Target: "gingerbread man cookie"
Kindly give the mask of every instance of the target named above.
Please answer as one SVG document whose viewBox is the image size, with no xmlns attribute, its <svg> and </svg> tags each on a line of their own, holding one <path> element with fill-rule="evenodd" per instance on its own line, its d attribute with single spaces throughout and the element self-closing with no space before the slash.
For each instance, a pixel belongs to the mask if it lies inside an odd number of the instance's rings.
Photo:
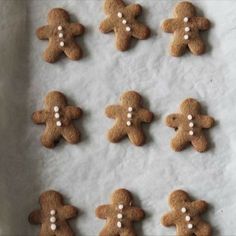
<svg viewBox="0 0 236 236">
<path fill-rule="evenodd" d="M 192 144 L 195 149 L 199 152 L 203 152 L 207 150 L 208 144 L 207 140 L 204 134 L 203 129 L 211 128 L 214 124 L 214 119 L 209 116 L 201 114 L 201 107 L 200 103 L 196 100 L 191 98 L 188 98 L 181 103 L 180 110 L 181 113 L 177 113 L 169 115 L 166 119 L 166 123 L 169 127 L 173 128 L 177 131 L 175 136 L 172 140 L 171 144 L 172 148 L 176 151 L 180 151 L 184 149 L 188 144 Z"/>
<path fill-rule="evenodd" d="M 72 60 L 79 60 L 82 56 L 82 51 L 75 38 L 76 37 L 83 34 L 85 29 L 84 26 L 78 23 L 71 23 L 69 13 L 63 9 L 59 8 L 54 8 L 49 12 L 48 17 L 48 25 L 38 28 L 36 32 L 37 37 L 42 40 L 49 40 L 49 44 L 42 57 L 49 63 L 53 63 L 59 59 L 60 55 L 64 52 L 65 55 Z"/>
<path fill-rule="evenodd" d="M 74 206 L 68 205 L 64 205 L 62 195 L 58 192 L 51 190 L 41 194 L 39 201 L 41 208 L 37 210 L 35 210 L 30 214 L 28 219 L 30 224 L 41 224 L 41 229 L 39 235 L 44 236 L 73 236 L 75 235 L 72 230 L 67 220 L 77 217 L 77 210 Z"/>
<path fill-rule="evenodd" d="M 62 137 L 68 142 L 72 144 L 78 143 L 80 138 L 80 133 L 79 132 L 73 123 L 73 120 L 80 118 L 82 114 L 82 110 L 78 107 L 71 106 L 67 105 L 67 100 L 64 94 L 60 92 L 56 91 L 52 91 L 46 96 L 45 101 L 45 108 L 44 110 L 33 112 L 32 119 L 35 124 L 46 124 L 45 130 L 41 138 L 41 141 L 44 146 L 48 148 L 53 148 L 58 141 Z"/>
<path fill-rule="evenodd" d="M 144 217 L 144 212 L 141 208 L 133 207 L 133 201 L 131 193 L 125 189 L 120 189 L 115 191 L 112 195 L 111 200 L 111 204 L 107 205 L 103 205 L 99 206 L 96 210 L 96 216 L 101 219 L 106 219 L 106 224 L 102 231 L 100 232 L 99 236 L 135 236 L 136 234 L 133 227 L 133 222 L 137 221 L 141 221 Z"/>
<path fill-rule="evenodd" d="M 118 50 L 122 51 L 126 51 L 130 46 L 130 42 L 132 37 L 136 38 L 141 40 L 146 39 L 150 36 L 150 29 L 146 26 L 138 22 L 136 19 L 142 12 L 142 7 L 138 4 L 133 4 L 127 5 L 121 0 L 105 0 L 104 7 L 105 14 L 109 17 L 103 21 L 100 25 L 100 31 L 103 33 L 108 33 L 114 30 L 116 39 L 116 46 Z"/>
<path fill-rule="evenodd" d="M 208 205 L 205 201 L 199 200 L 195 201 L 191 201 L 190 197 L 185 191 L 181 190 L 177 190 L 172 193 L 169 198 L 169 204 L 172 210 L 172 211 L 166 214 L 162 217 L 161 222 L 164 226 L 168 227 L 172 226 L 176 226 L 176 236 L 211 236 L 211 226 L 203 220 L 201 219 L 200 215 L 206 211 Z"/>
<path fill-rule="evenodd" d="M 141 126 L 142 122 L 149 123 L 153 120 L 153 113 L 145 109 L 141 105 L 142 97 L 138 93 L 134 91 L 128 91 L 121 96 L 121 105 L 116 105 L 108 106 L 106 109 L 106 114 L 109 118 L 116 119 L 116 122 L 113 128 L 109 130 L 108 135 L 108 139 L 112 142 L 116 143 L 126 136 L 128 136 L 131 142 L 139 147 L 145 143 L 145 136 Z"/>
<path fill-rule="evenodd" d="M 174 18 L 165 20 L 162 25 L 162 30 L 168 33 L 173 33 L 174 35 L 173 41 L 171 45 L 171 51 L 170 49 L 172 55 L 178 57 L 182 55 L 185 51 L 187 47 L 193 54 L 198 55 L 205 53 L 205 46 L 203 41 L 200 37 L 200 31 L 208 30 L 210 28 L 210 24 L 209 20 L 203 17 L 197 16 L 196 8 L 192 3 L 188 2 L 182 2 L 177 4 L 174 10 Z"/>
</svg>

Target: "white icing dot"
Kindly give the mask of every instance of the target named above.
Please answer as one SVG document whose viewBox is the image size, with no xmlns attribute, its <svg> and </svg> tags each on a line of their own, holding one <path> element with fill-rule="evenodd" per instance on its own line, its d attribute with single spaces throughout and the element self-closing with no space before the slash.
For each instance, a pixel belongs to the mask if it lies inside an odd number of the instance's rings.
<svg viewBox="0 0 236 236">
<path fill-rule="evenodd" d="M 120 212 L 118 215 L 117 213 L 117 218 L 120 219 L 124 218 L 123 217 L 123 216 Z"/>
<path fill-rule="evenodd" d="M 131 121 L 127 121 L 126 125 L 127 123 L 127 126 L 131 126 Z"/>
<path fill-rule="evenodd" d="M 191 219 L 191 217 L 187 215 L 185 218 L 185 220 L 189 222 Z"/>
<path fill-rule="evenodd" d="M 118 207 L 121 211 L 124 207 L 121 203 Z"/>
<path fill-rule="evenodd" d="M 51 224 L 51 230 L 54 231 L 55 231 L 57 227 L 56 224 Z"/>
<path fill-rule="evenodd" d="M 62 40 L 60 43 L 61 48 L 62 46 L 63 48 L 65 44 Z"/>
<path fill-rule="evenodd" d="M 125 20 L 122 20 L 122 22 L 124 25 L 127 24 L 127 20 L 123 19 Z"/>
<path fill-rule="evenodd" d="M 60 114 L 59 113 L 55 113 L 55 115 L 54 115 L 56 119 L 60 118 Z"/>
<path fill-rule="evenodd" d="M 188 229 L 192 229 L 193 228 L 193 224 L 189 224 L 187 225 Z"/>
<path fill-rule="evenodd" d="M 117 222 L 117 227 L 120 228 L 122 227 L 122 225 L 120 221 Z"/>
<path fill-rule="evenodd" d="M 56 211 L 54 209 L 50 211 L 50 215 L 55 215 L 56 213 Z"/>
<path fill-rule="evenodd" d="M 191 129 L 189 132 L 190 137 L 191 136 L 195 135 L 194 134 L 194 133 Z"/>
<path fill-rule="evenodd" d="M 192 120 L 193 118 L 194 117 L 190 114 L 187 116 L 188 120 Z"/>
<path fill-rule="evenodd" d="M 58 106 L 54 106 L 54 112 L 58 112 L 59 111 L 59 107 Z"/>
<path fill-rule="evenodd" d="M 189 32 L 190 31 L 190 27 L 185 27 L 185 32 Z"/>
<path fill-rule="evenodd" d="M 56 217 L 52 216 L 51 218 L 50 216 L 50 221 L 51 223 L 55 223 L 56 221 Z"/>
<path fill-rule="evenodd" d="M 184 207 L 182 209 L 181 207 L 181 212 L 184 213 L 188 210 Z"/>
<path fill-rule="evenodd" d="M 61 31 L 62 30 L 62 26 L 60 26 L 62 25 L 58 26 L 58 30 Z"/>
<path fill-rule="evenodd" d="M 131 30 L 131 29 L 128 25 L 126 28 L 127 33 L 128 32 L 132 31 Z"/>
<path fill-rule="evenodd" d="M 132 113 L 128 113 L 127 116 L 128 118 L 132 118 Z"/>
<path fill-rule="evenodd" d="M 189 39 L 189 35 L 184 35 L 184 39 L 187 40 Z"/>
<path fill-rule="evenodd" d="M 188 17 L 184 17 L 184 22 L 188 22 L 189 20 L 189 18 Z"/>
<path fill-rule="evenodd" d="M 189 125 L 189 127 L 194 127 L 194 123 L 192 122 L 190 122 Z"/>
<path fill-rule="evenodd" d="M 56 124 L 58 127 L 61 127 L 62 125 L 61 121 L 57 121 Z"/>
<path fill-rule="evenodd" d="M 120 12 L 118 12 L 117 16 L 120 18 L 122 18 L 123 14 Z"/>
<path fill-rule="evenodd" d="M 59 38 L 63 38 L 63 33 L 59 33 L 58 37 L 59 35 Z"/>
<path fill-rule="evenodd" d="M 133 111 L 133 108 L 132 107 L 128 107 L 128 111 L 131 112 Z"/>
</svg>

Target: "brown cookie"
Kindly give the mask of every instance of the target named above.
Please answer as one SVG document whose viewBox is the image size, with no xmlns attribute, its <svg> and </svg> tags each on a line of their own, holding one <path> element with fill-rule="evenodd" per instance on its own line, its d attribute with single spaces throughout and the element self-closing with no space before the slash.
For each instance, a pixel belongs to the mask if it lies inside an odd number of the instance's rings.
<svg viewBox="0 0 236 236">
<path fill-rule="evenodd" d="M 133 201 L 131 193 L 125 189 L 118 189 L 112 194 L 111 199 L 111 204 L 107 205 L 103 205 L 99 206 L 96 210 L 96 216 L 101 219 L 106 219 L 106 224 L 102 230 L 99 235 L 102 236 L 135 236 L 136 234 L 133 227 L 133 222 L 137 221 L 141 221 L 144 217 L 144 212 L 141 208 L 133 207 Z"/>
<path fill-rule="evenodd" d="M 206 211 L 208 205 L 205 201 L 199 200 L 195 201 L 191 201 L 190 197 L 185 191 L 181 190 L 177 190 L 172 193 L 169 198 L 169 204 L 172 211 L 166 214 L 162 217 L 161 222 L 164 226 L 168 227 L 172 226 L 176 226 L 176 236 L 211 236 L 211 226 L 203 220 L 201 219 L 200 215 Z"/>
<path fill-rule="evenodd" d="M 173 38 L 173 42 L 171 44 L 171 55 L 178 57 L 184 54 L 187 47 L 195 55 L 199 55 L 205 53 L 205 45 L 203 41 L 200 36 L 200 31 L 208 30 L 210 28 L 210 24 L 209 20 L 203 17 L 197 16 L 197 12 L 195 7 L 192 3 L 188 2 L 182 2 L 177 4 L 174 10 L 174 18 L 165 20 L 162 25 L 163 31 L 174 34 Z"/>
<path fill-rule="evenodd" d="M 112 129 L 110 129 L 107 136 L 110 141 L 116 143 L 118 142 L 126 136 L 128 136 L 131 142 L 139 147 L 145 143 L 145 137 L 141 126 L 142 122 L 149 123 L 153 120 L 153 113 L 143 108 L 141 104 L 142 98 L 137 92 L 133 91 L 128 91 L 121 96 L 121 105 L 116 105 L 108 106 L 105 112 L 108 118 L 116 119 L 116 122 Z"/>
<path fill-rule="evenodd" d="M 69 205 L 64 205 L 62 195 L 58 192 L 51 190 L 46 192 L 42 193 L 39 199 L 40 209 L 34 211 L 30 214 L 28 219 L 30 224 L 41 224 L 41 229 L 39 235 L 42 236 L 73 236 L 75 235 L 72 230 L 68 222 L 68 220 L 76 217 L 78 212 L 76 207 Z"/>
<path fill-rule="evenodd" d="M 139 23 L 136 19 L 142 12 L 142 7 L 138 4 L 133 4 L 127 5 L 121 0 L 105 0 L 104 7 L 105 14 L 109 16 L 101 23 L 99 28 L 102 33 L 108 33 L 114 30 L 116 39 L 116 46 L 118 50 L 122 51 L 126 51 L 130 46 L 130 42 L 132 37 L 136 38 L 141 40 L 146 39 L 150 36 L 150 29 L 143 24 Z"/>
<path fill-rule="evenodd" d="M 53 63 L 58 60 L 61 54 L 63 53 L 72 60 L 79 60 L 82 56 L 82 51 L 75 38 L 76 37 L 83 34 L 85 29 L 84 26 L 78 23 L 71 23 L 69 13 L 63 9 L 59 8 L 54 8 L 49 12 L 48 17 L 48 25 L 43 26 L 37 29 L 36 34 L 39 39 L 44 40 L 49 40 L 49 44 L 43 55 L 44 60 L 50 63 Z"/>
<path fill-rule="evenodd" d="M 192 98 L 188 98 L 181 103 L 180 110 L 181 113 L 177 113 L 167 116 L 166 121 L 166 125 L 176 130 L 176 136 L 172 140 L 171 144 L 172 148 L 176 151 L 180 151 L 184 149 L 188 144 L 192 144 L 193 147 L 199 152 L 203 152 L 207 150 L 208 144 L 207 140 L 204 134 L 203 129 L 211 128 L 214 124 L 214 119 L 209 116 L 201 114 L 201 107 L 200 103 L 196 100 Z"/>
<path fill-rule="evenodd" d="M 37 111 L 32 114 L 32 119 L 35 124 L 45 124 L 46 126 L 44 133 L 41 137 L 41 141 L 44 146 L 48 148 L 53 148 L 58 141 L 62 137 L 68 142 L 72 144 L 78 143 L 80 138 L 80 134 L 78 130 L 73 123 L 73 120 L 80 118 L 82 114 L 82 110 L 78 107 L 70 106 L 67 104 L 67 100 L 64 94 L 60 92 L 56 91 L 51 91 L 46 97 L 44 102 L 45 104 L 45 109 L 43 110 Z"/>
</svg>

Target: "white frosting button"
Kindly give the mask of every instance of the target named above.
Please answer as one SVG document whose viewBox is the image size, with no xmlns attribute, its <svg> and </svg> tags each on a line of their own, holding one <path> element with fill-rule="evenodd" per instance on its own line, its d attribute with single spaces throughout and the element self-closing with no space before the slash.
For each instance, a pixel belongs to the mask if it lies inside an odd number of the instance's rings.
<svg viewBox="0 0 236 236">
<path fill-rule="evenodd" d="M 132 31 L 131 30 L 131 29 L 128 25 L 126 28 L 127 33 L 128 32 Z"/>
<path fill-rule="evenodd" d="M 59 38 L 63 38 L 63 33 L 59 33 L 58 37 L 59 35 Z"/>
<path fill-rule="evenodd" d="M 190 224 L 187 225 L 188 229 L 192 229 L 193 228 L 193 224 L 188 223 Z"/>
<path fill-rule="evenodd" d="M 58 127 L 61 127 L 62 125 L 61 121 L 57 121 L 56 124 Z"/>
<path fill-rule="evenodd" d="M 56 212 L 53 208 L 50 212 L 50 215 L 55 215 L 56 213 Z"/>
<path fill-rule="evenodd" d="M 133 111 L 133 108 L 132 107 L 128 107 L 128 111 L 131 112 Z"/>
<path fill-rule="evenodd" d="M 190 27 L 185 27 L 185 32 L 189 32 L 190 31 Z"/>
<path fill-rule="evenodd" d="M 126 125 L 127 123 L 127 126 L 131 126 L 131 121 L 127 121 Z"/>
<path fill-rule="evenodd" d="M 117 218 L 120 219 L 124 218 L 123 217 L 123 216 L 120 212 L 118 215 L 117 213 Z"/>
<path fill-rule="evenodd" d="M 188 223 L 191 219 L 191 217 L 187 215 L 185 218 L 185 219 Z"/>
<path fill-rule="evenodd" d="M 58 26 L 58 30 L 61 31 L 62 30 L 62 26 L 60 26 L 62 25 Z"/>
<path fill-rule="evenodd" d="M 62 46 L 63 48 L 65 44 L 62 40 L 60 43 L 61 48 Z"/>
<path fill-rule="evenodd" d="M 184 17 L 184 21 L 185 23 L 189 21 L 189 18 L 188 17 Z"/>
<path fill-rule="evenodd" d="M 56 217 L 52 216 L 51 218 L 50 216 L 50 221 L 51 223 L 55 223 L 56 221 Z"/>
<path fill-rule="evenodd" d="M 184 35 L 184 39 L 187 40 L 189 39 L 189 35 Z"/>
<path fill-rule="evenodd" d="M 189 135 L 192 136 L 194 135 L 194 133 L 191 129 L 191 131 L 189 131 Z"/>
<path fill-rule="evenodd" d="M 132 118 L 132 113 L 128 113 L 127 116 L 128 118 Z"/>
<path fill-rule="evenodd" d="M 122 16 L 124 15 L 120 12 L 118 12 L 117 16 L 120 18 L 124 17 Z"/>
<path fill-rule="evenodd" d="M 54 106 L 54 112 L 58 112 L 59 111 L 59 107 L 58 106 Z"/>
<path fill-rule="evenodd" d="M 118 208 L 121 210 L 125 207 L 121 204 L 117 206 L 119 207 Z"/>
<path fill-rule="evenodd" d="M 192 122 L 190 122 L 189 125 L 189 127 L 192 127 L 190 128 L 194 127 L 194 123 Z"/>
<path fill-rule="evenodd" d="M 55 115 L 54 115 L 56 119 L 60 118 L 60 114 L 59 113 L 55 113 Z"/>
<path fill-rule="evenodd" d="M 122 225 L 120 221 L 117 222 L 117 227 L 120 228 L 122 227 Z"/>
<path fill-rule="evenodd" d="M 56 224 L 51 224 L 51 230 L 54 231 L 55 231 L 57 227 Z"/>
<path fill-rule="evenodd" d="M 192 120 L 193 118 L 194 117 L 190 114 L 187 116 L 188 120 Z"/>
<path fill-rule="evenodd" d="M 181 212 L 184 213 L 188 210 L 184 207 L 182 209 L 181 207 Z"/>
<path fill-rule="evenodd" d="M 123 25 L 127 24 L 127 20 L 123 19 L 125 20 L 122 20 L 122 24 L 125 24 Z"/>
</svg>

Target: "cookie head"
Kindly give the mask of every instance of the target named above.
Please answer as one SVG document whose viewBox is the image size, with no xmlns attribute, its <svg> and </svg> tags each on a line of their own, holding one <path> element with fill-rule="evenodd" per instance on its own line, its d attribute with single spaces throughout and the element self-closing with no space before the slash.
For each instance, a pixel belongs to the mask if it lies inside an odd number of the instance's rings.
<svg viewBox="0 0 236 236">
<path fill-rule="evenodd" d="M 119 204 L 121 205 L 128 206 L 132 205 L 132 201 L 133 201 L 131 194 L 128 190 L 124 189 L 119 189 L 117 190 L 112 194 L 111 199 L 112 204 L 119 205 Z"/>
<path fill-rule="evenodd" d="M 42 193 L 39 199 L 39 202 L 42 208 L 48 209 L 49 208 L 56 208 L 62 205 L 63 204 L 63 200 L 61 194 L 53 190 L 49 190 L 49 191 Z"/>
<path fill-rule="evenodd" d="M 125 93 L 124 93 L 121 98 L 121 104 L 126 107 L 134 107 L 134 108 L 140 105 L 141 99 L 141 97 L 137 92 L 133 91 L 129 91 Z"/>
<path fill-rule="evenodd" d="M 110 15 L 117 12 L 120 9 L 124 8 L 125 6 L 124 2 L 120 0 L 105 0 L 104 7 L 105 14 Z"/>
<path fill-rule="evenodd" d="M 169 199 L 169 204 L 172 209 L 179 209 L 184 206 L 185 203 L 190 201 L 189 195 L 184 191 L 182 190 L 178 190 L 174 191 L 174 192 L 170 194 Z"/>
<path fill-rule="evenodd" d="M 61 92 L 57 91 L 53 91 L 49 93 L 48 94 L 45 99 L 45 105 L 47 110 L 51 110 L 52 107 L 56 107 L 58 106 L 63 107 L 67 105 L 67 102 L 65 97 Z"/>
<path fill-rule="evenodd" d="M 193 5 L 192 3 L 186 1 L 184 2 L 178 3 L 175 8 L 174 13 L 174 17 L 178 17 L 182 18 L 187 17 L 191 17 L 196 16 L 196 9 Z"/>
<path fill-rule="evenodd" d="M 189 99 L 184 100 L 181 105 L 180 108 L 181 112 L 184 114 L 199 114 L 201 109 L 201 107 L 200 103 L 196 100 L 192 98 L 187 98 Z"/>
<path fill-rule="evenodd" d="M 65 22 L 68 22 L 70 20 L 70 16 L 69 15 L 64 9 L 60 8 L 55 8 L 51 10 L 48 15 L 48 23 L 53 25 L 54 24 L 61 24 Z"/>
</svg>

